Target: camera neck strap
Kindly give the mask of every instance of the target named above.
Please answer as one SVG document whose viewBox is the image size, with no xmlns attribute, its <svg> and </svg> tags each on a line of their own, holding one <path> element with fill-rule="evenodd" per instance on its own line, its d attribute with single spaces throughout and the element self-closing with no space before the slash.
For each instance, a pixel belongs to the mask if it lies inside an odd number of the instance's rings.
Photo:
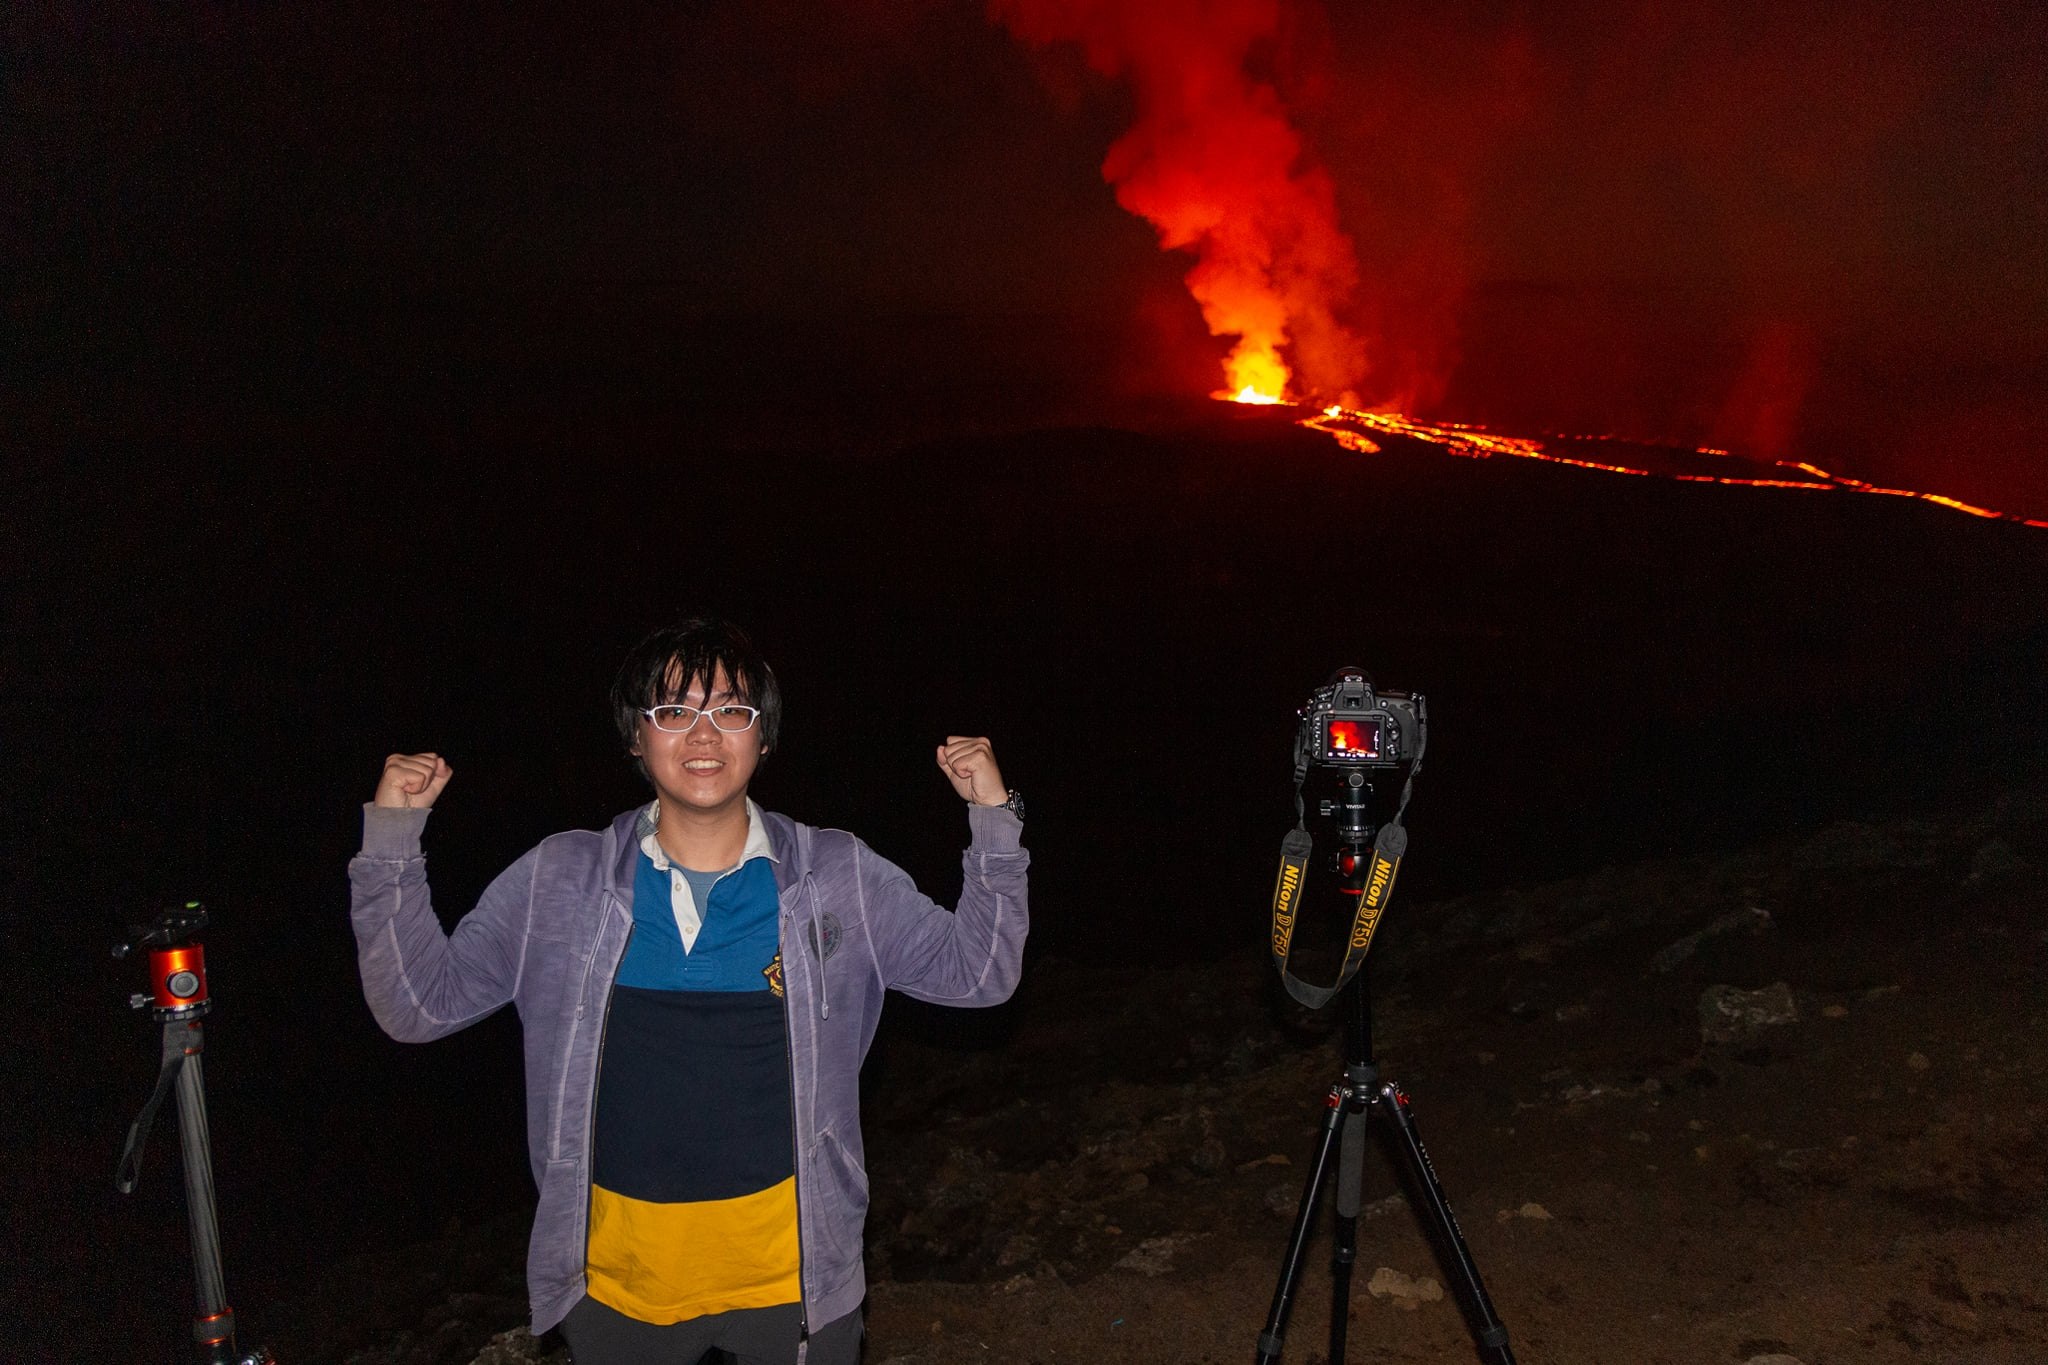
<svg viewBox="0 0 2048 1365">
<path fill-rule="evenodd" d="M 1297 825 L 1284 836 L 1272 904 L 1271 953 L 1286 990 L 1295 1000 L 1310 1008 L 1320 1008 L 1334 998 L 1362 966 L 1383 913 L 1390 900 L 1398 868 L 1407 846 L 1407 833 L 1402 823 L 1427 742 L 1423 739 L 1407 775 L 1395 815 L 1377 831 L 1369 859 L 1356 888 L 1344 888 L 1358 900 L 1337 980 L 1327 987 L 1313 985 L 1290 973 L 1288 963 L 1314 840 L 1306 828 L 1302 791 L 1308 765 L 1298 761 L 1295 794 Z"/>
</svg>

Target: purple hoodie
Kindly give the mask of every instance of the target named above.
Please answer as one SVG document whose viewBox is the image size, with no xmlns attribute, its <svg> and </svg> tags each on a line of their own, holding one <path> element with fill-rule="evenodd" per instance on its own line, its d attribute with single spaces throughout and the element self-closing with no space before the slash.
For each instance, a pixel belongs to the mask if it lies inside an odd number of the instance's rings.
<svg viewBox="0 0 2048 1365">
<path fill-rule="evenodd" d="M 512 1002 L 523 1026 L 529 1155 L 539 1194 L 527 1261 L 533 1332 L 554 1328 L 584 1294 L 593 1102 L 609 993 L 631 929 L 638 811 L 621 814 L 605 831 L 569 831 L 546 839 L 497 877 L 450 935 L 433 912 L 420 839 L 429 811 L 365 806 L 363 851 L 351 861 L 352 914 L 366 999 L 383 1030 L 400 1041 L 425 1041 L 457 1031 Z M 773 813 L 762 813 L 774 851 L 794 1105 L 802 1306 L 806 1325 L 820 1327 L 856 1309 L 866 1293 L 862 1256 L 868 1193 L 858 1109 L 858 1078 L 888 987 L 939 1005 L 982 1006 L 1003 1002 L 1017 985 L 1028 924 L 1021 822 L 1007 808 L 970 806 L 963 893 L 956 912 L 947 912 L 917 890 L 908 875 L 844 831 L 814 829 Z"/>
</svg>

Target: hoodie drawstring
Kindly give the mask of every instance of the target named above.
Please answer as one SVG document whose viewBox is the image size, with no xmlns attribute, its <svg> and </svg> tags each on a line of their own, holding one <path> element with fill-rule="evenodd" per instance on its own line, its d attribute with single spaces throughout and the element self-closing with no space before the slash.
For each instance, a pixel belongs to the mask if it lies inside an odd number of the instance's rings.
<svg viewBox="0 0 2048 1365">
<path fill-rule="evenodd" d="M 811 937 L 816 957 L 816 968 L 818 979 L 818 993 L 821 1019 L 829 1020 L 829 999 L 827 993 L 827 975 L 825 969 L 825 948 L 823 938 L 822 923 L 814 881 L 806 871 L 805 881 L 811 912 Z"/>
<path fill-rule="evenodd" d="M 821 915 L 814 881 L 811 874 L 811 830 L 799 821 L 796 825 L 799 871 L 809 903 L 809 933 L 816 965 L 820 1019 L 829 1020 L 829 1001 L 826 991 L 825 958 Z"/>
</svg>

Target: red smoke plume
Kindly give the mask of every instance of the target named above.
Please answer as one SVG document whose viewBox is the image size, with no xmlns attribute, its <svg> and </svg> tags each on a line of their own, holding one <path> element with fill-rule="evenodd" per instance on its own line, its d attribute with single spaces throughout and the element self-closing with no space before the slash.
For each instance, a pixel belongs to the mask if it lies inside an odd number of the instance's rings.
<svg viewBox="0 0 2048 1365">
<path fill-rule="evenodd" d="M 1225 362 L 1226 396 L 1259 402 L 1302 396 L 1353 402 L 1366 368 L 1366 348 L 1337 318 L 1359 280 L 1352 243 L 1339 228 L 1330 179 L 1308 159 L 1276 85 L 1251 73 L 1253 61 L 1270 58 L 1282 19 L 1280 0 L 990 0 L 991 17 L 1032 44 L 1077 43 L 1093 70 L 1128 82 L 1136 100 L 1137 122 L 1110 147 L 1101 169 L 1121 206 L 1153 223 L 1164 248 L 1193 251 L 1199 259 L 1185 278 L 1212 335 L 1237 338 Z"/>
</svg>

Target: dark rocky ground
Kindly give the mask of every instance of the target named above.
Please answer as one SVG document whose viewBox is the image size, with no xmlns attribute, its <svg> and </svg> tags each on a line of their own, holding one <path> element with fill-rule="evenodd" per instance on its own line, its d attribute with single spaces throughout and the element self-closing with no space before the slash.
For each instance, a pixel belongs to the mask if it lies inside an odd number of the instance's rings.
<svg viewBox="0 0 2048 1365">
<path fill-rule="evenodd" d="M 1422 1133 L 1522 1362 L 2036 1362 L 2048 1358 L 2048 1060 L 2038 1044 L 2048 1016 L 2048 794 L 2011 792 L 1972 810 L 1832 824 L 1735 852 L 1611 866 L 1569 881 L 1395 908 L 1373 956 L 1379 1062 L 1412 1093 Z M 1286 1003 L 1247 923 L 1246 952 L 1218 965 L 1144 966 L 1136 943 L 1118 966 L 1039 960 L 996 1045 L 955 1046 L 929 1027 L 889 1031 L 869 1068 L 869 1362 L 1236 1361 L 1254 1354 L 1340 1049 L 1331 1022 Z M 356 1263 L 261 1313 L 284 1360 L 355 1365 L 481 1365 L 563 1357 L 520 1330 L 523 1210 Z M 1351 1361 L 1455 1361 L 1475 1355 L 1455 1301 L 1381 1154 L 1369 1153 L 1350 1319 Z M 1328 1235 L 1310 1248 L 1284 1358 L 1326 1360 Z"/>
</svg>

